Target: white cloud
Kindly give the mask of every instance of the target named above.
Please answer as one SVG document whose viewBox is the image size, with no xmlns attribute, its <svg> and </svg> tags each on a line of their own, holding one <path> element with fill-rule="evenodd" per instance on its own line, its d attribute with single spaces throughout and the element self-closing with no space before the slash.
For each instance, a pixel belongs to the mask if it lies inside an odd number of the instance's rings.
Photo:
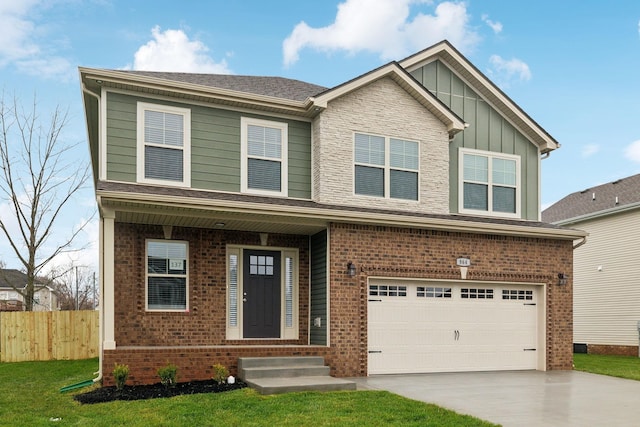
<svg viewBox="0 0 640 427">
<path fill-rule="evenodd" d="M 640 140 L 636 140 L 626 147 L 625 152 L 625 157 L 630 160 L 637 163 L 640 163 Z"/>
<path fill-rule="evenodd" d="M 589 157 L 595 154 L 600 151 L 600 146 L 596 144 L 588 144 L 582 148 L 582 157 Z"/>
<path fill-rule="evenodd" d="M 489 60 L 492 67 L 488 72 L 488 73 L 496 83 L 502 86 L 508 86 L 510 82 L 514 80 L 527 81 L 531 79 L 532 75 L 528 65 L 520 59 L 514 58 L 507 60 L 498 55 L 492 55 Z"/>
<path fill-rule="evenodd" d="M 69 61 L 56 54 L 56 42 L 52 42 L 45 25 L 38 22 L 35 17 L 39 9 L 52 5 L 41 0 L 0 0 L 0 26 L 2 33 L 2 39 L 0 45 L 0 66 L 5 66 L 14 63 L 21 72 L 31 75 L 41 77 L 68 80 L 70 75 L 74 75 L 73 68 Z"/>
<path fill-rule="evenodd" d="M 486 23 L 493 31 L 496 35 L 502 31 L 503 27 L 502 23 L 495 21 L 490 20 L 488 15 L 484 13 L 481 17 L 482 21 Z"/>
<path fill-rule="evenodd" d="M 230 74 L 231 72 L 225 60 L 217 62 L 209 56 L 209 49 L 202 41 L 190 40 L 184 31 L 169 29 L 163 32 L 158 25 L 151 30 L 153 39 L 148 42 L 137 50 L 134 57 L 133 70 L 184 72 Z"/>
<path fill-rule="evenodd" d="M 300 51 L 306 48 L 324 52 L 344 51 L 351 54 L 362 51 L 377 53 L 384 59 L 398 59 L 407 54 L 443 40 L 447 39 L 462 51 L 471 50 L 481 39 L 468 25 L 469 19 L 465 3 L 461 2 L 446 1 L 438 4 L 432 14 L 417 13 L 410 21 L 410 7 L 419 4 L 432 3 L 424 0 L 347 0 L 338 5 L 335 21 L 326 27 L 313 28 L 304 22 L 297 24 L 291 33 L 283 42 L 284 65 L 289 66 L 298 61 Z"/>
</svg>

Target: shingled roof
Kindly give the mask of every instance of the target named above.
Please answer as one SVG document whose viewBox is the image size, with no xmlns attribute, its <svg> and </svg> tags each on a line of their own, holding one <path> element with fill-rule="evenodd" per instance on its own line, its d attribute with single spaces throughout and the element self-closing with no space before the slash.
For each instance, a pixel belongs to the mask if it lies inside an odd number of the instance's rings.
<svg viewBox="0 0 640 427">
<path fill-rule="evenodd" d="M 636 205 L 640 205 L 640 174 L 639 174 L 573 193 L 565 197 L 542 212 L 542 218 L 543 222 L 555 223 L 588 216 L 598 213 L 614 212 L 618 210 L 627 209 Z"/>
<path fill-rule="evenodd" d="M 215 74 L 206 74 L 171 72 L 131 71 L 123 71 L 129 73 L 149 77 L 224 89 L 266 96 L 297 101 L 304 101 L 308 98 L 320 94 L 329 88 L 297 80 L 280 77 Z"/>
</svg>

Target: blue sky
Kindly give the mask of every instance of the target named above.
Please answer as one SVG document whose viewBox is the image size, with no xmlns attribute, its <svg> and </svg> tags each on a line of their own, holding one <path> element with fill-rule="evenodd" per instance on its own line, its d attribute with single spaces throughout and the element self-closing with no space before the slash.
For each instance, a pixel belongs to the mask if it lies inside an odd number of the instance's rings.
<svg viewBox="0 0 640 427">
<path fill-rule="evenodd" d="M 464 1 L 376 0 L 311 1 L 289 0 L 200 1 L 84 0 L 0 0 L 0 83 L 6 95 L 15 95 L 28 104 L 37 94 L 39 112 L 45 117 L 57 104 L 69 109 L 72 118 L 64 135 L 65 142 L 81 142 L 74 155 L 81 161 L 88 161 L 77 67 L 202 72 L 284 76 L 332 87 L 391 60 L 400 59 L 446 38 L 563 145 L 542 163 L 542 202 L 544 208 L 570 193 L 640 172 L 640 2 L 633 0 L 607 2 L 588 0 L 547 1 L 475 0 Z M 93 205 L 93 189 L 80 193 L 75 205 L 55 233 L 63 234 L 88 215 Z M 80 240 L 91 248 L 72 255 L 77 264 L 97 266 L 97 224 L 95 220 Z M 0 258 L 10 267 L 18 267 L 5 243 L 0 240 Z M 0 215 L 7 215 L 5 203 L 0 200 Z"/>
</svg>

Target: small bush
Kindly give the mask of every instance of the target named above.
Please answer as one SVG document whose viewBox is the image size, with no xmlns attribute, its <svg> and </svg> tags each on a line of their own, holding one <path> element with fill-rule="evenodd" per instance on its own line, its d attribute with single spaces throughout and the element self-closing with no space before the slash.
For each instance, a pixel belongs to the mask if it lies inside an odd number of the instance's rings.
<svg viewBox="0 0 640 427">
<path fill-rule="evenodd" d="M 114 369 L 112 373 L 113 374 L 117 390 L 122 390 L 124 387 L 129 375 L 129 369 L 128 365 L 120 365 L 116 363 Z"/>
<path fill-rule="evenodd" d="M 177 371 L 178 369 L 176 365 L 170 363 L 165 366 L 158 369 L 157 374 L 159 375 L 161 384 L 167 387 L 171 387 L 175 386 L 177 378 Z"/>
<path fill-rule="evenodd" d="M 223 384 L 226 380 L 229 375 L 229 373 L 228 369 L 224 366 L 218 363 L 218 364 L 213 365 L 213 380 L 217 382 L 219 384 Z"/>
</svg>

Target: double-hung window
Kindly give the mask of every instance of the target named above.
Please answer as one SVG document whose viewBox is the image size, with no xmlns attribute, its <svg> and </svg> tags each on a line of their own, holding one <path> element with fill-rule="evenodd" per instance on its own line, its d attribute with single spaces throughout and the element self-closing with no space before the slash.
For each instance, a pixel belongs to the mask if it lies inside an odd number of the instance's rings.
<svg viewBox="0 0 640 427">
<path fill-rule="evenodd" d="M 419 142 L 360 133 L 355 133 L 354 155 L 355 165 L 354 176 L 355 194 L 387 198 L 413 200 L 418 200 L 419 176 Z"/>
<path fill-rule="evenodd" d="M 491 153 L 477 150 L 461 149 L 460 154 L 461 188 L 459 201 L 461 213 L 481 213 L 489 215 L 512 217 L 518 217 L 520 212 L 520 156 L 497 153 Z"/>
<path fill-rule="evenodd" d="M 137 160 L 137 182 L 179 186 L 190 186 L 190 109 L 138 102 L 137 107 L 137 137 L 138 141 Z"/>
<path fill-rule="evenodd" d="M 183 241 L 148 240 L 146 249 L 147 289 L 147 310 L 172 311 L 184 311 L 188 309 L 188 243 Z"/>
<path fill-rule="evenodd" d="M 288 123 L 268 121 L 243 117 L 241 121 L 242 160 L 241 167 L 241 191 L 244 192 L 273 195 L 287 196 L 288 192 L 287 154 L 288 136 Z"/>
</svg>

